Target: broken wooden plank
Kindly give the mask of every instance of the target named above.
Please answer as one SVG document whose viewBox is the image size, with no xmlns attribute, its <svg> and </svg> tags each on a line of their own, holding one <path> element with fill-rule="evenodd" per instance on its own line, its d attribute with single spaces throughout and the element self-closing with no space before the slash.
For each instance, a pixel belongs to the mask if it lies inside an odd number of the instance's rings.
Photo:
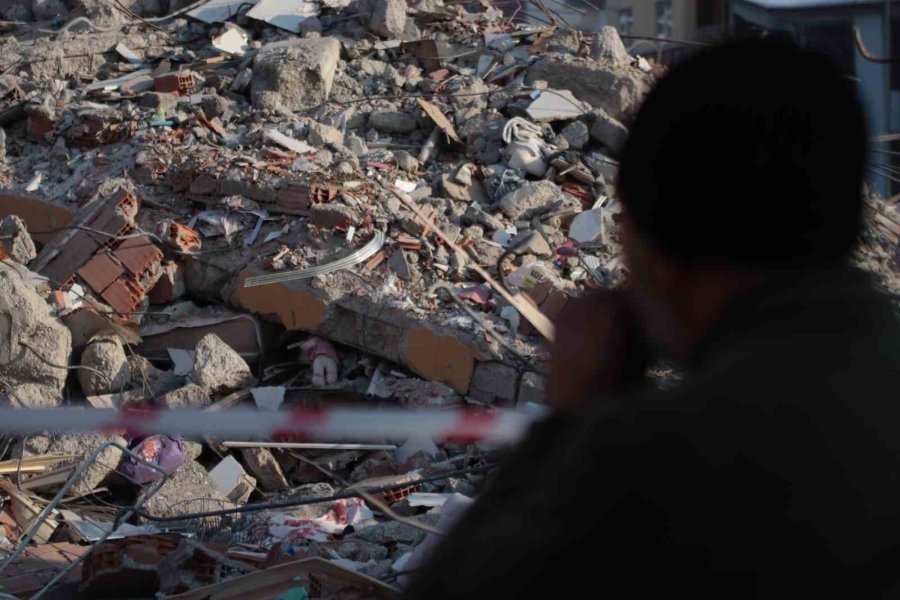
<svg viewBox="0 0 900 600">
<path fill-rule="evenodd" d="M 231 393 L 215 403 L 205 408 L 204 411 L 209 412 L 214 412 L 224 410 L 232 407 L 251 396 L 251 388 L 248 387 Z"/>
<path fill-rule="evenodd" d="M 11 501 L 13 516 L 22 531 L 28 531 L 42 511 L 40 507 L 26 495 L 18 490 L 9 480 L 0 479 L 0 491 L 8 495 Z M 53 512 L 37 529 L 33 537 L 33 542 L 37 544 L 46 544 L 58 526 L 58 522 L 53 519 Z"/>
<path fill-rule="evenodd" d="M 473 261 L 469 266 L 477 273 L 506 300 L 549 341 L 553 341 L 555 333 L 555 325 L 535 307 L 527 301 L 523 295 L 518 293 L 513 294 L 508 291 L 493 278 L 488 271 Z M 462 255 L 467 256 L 463 249 L 459 246 L 418 209 L 415 201 L 406 194 L 390 186 L 384 186 L 415 214 L 423 224 L 429 225 L 433 228 L 434 232 L 449 248 Z"/>
<path fill-rule="evenodd" d="M 75 465 L 67 465 L 29 478 L 25 481 L 20 483 L 20 486 L 23 490 L 28 491 L 47 488 L 58 487 L 64 484 L 73 473 L 75 469 Z"/>
<path fill-rule="evenodd" d="M 439 128 L 440 127 L 453 141 L 461 142 L 453 124 L 443 113 L 437 106 L 427 101 L 419 98 L 418 103 Z"/>
</svg>

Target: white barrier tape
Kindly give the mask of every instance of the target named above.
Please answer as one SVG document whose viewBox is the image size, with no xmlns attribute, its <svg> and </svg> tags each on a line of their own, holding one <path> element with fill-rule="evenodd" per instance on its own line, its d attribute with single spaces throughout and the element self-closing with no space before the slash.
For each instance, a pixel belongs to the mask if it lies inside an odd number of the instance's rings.
<svg viewBox="0 0 900 600">
<path fill-rule="evenodd" d="M 137 434 L 165 434 L 197 439 L 209 435 L 231 440 L 322 441 L 405 441 L 413 435 L 426 435 L 437 441 L 464 443 L 479 441 L 511 443 L 519 439 L 536 417 L 530 414 L 499 410 L 467 409 L 455 411 L 412 411 L 396 409 L 364 410 L 357 409 L 270 411 L 247 409 L 232 409 L 225 411 L 128 409 L 118 410 L 78 408 L 24 409 L 0 408 L 0 433 L 71 432 L 95 432 L 108 433 L 125 430 Z"/>
</svg>

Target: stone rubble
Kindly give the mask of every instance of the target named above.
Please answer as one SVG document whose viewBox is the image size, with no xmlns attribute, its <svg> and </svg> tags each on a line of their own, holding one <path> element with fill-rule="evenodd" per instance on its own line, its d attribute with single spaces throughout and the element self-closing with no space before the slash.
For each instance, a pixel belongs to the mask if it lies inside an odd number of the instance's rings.
<svg viewBox="0 0 900 600">
<path fill-rule="evenodd" d="M 230 392 L 248 385 L 252 377 L 249 366 L 236 352 L 215 334 L 208 334 L 199 341 L 195 349 L 194 365 L 190 376 L 193 381 L 207 392 L 212 393 Z"/>
<path fill-rule="evenodd" d="M 124 390 L 131 380 L 131 371 L 127 356 L 121 340 L 113 336 L 92 339 L 84 349 L 81 356 L 81 364 L 82 368 L 78 370 L 78 381 L 85 396 L 93 396 L 118 392 Z"/>
<path fill-rule="evenodd" d="M 61 403 L 68 373 L 66 367 L 69 363 L 71 352 L 71 332 L 53 314 L 43 295 L 27 282 L 23 273 L 6 265 L 0 265 L 0 346 L 0 381 L 11 405 L 32 408 L 55 406 Z"/>
</svg>

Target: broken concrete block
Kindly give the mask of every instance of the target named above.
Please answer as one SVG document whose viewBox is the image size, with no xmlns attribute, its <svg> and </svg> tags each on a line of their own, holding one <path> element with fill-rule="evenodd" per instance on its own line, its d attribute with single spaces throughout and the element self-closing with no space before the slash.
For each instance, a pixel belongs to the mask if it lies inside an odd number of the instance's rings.
<svg viewBox="0 0 900 600">
<path fill-rule="evenodd" d="M 389 521 L 366 527 L 359 527 L 353 535 L 344 539 L 360 539 L 367 542 L 382 545 L 390 543 L 396 543 L 412 545 L 417 545 L 422 542 L 426 533 L 422 530 L 406 524 L 394 521 Z M 436 526 L 439 519 L 439 514 L 426 513 L 426 514 L 411 518 L 432 526 Z"/>
<path fill-rule="evenodd" d="M 24 442 L 24 456 L 55 454 L 71 455 L 75 458 L 65 464 L 81 465 L 90 454 L 103 444 L 110 441 L 117 443 L 127 449 L 128 443 L 120 436 L 109 437 L 89 434 L 57 435 L 50 433 L 44 433 L 40 435 L 30 436 Z M 114 447 L 109 447 L 101 452 L 97 458 L 86 470 L 69 491 L 69 497 L 85 495 L 99 487 L 118 466 L 123 455 L 121 451 Z M 13 458 L 23 457 L 23 445 L 20 444 L 13 449 Z"/>
<path fill-rule="evenodd" d="M 309 129 L 308 140 L 310 144 L 317 146 L 334 145 L 336 146 L 343 145 L 344 136 L 339 129 L 320 123 L 311 123 Z"/>
<path fill-rule="evenodd" d="M 405 30 L 406 22 L 406 10 L 407 6 L 405 0 L 375 0 L 374 5 L 369 22 L 369 30 L 384 38 L 391 39 L 401 39 Z"/>
<path fill-rule="evenodd" d="M 63 366 L 68 365 L 71 351 L 71 334 L 68 328 L 51 315 L 51 306 L 15 271 L 6 265 L 0 268 L 0 377 L 20 405 L 32 408 L 48 407 L 58 405 L 62 400 L 62 392 L 68 372 Z"/>
<path fill-rule="evenodd" d="M 234 101 L 217 94 L 203 96 L 201 103 L 204 113 L 208 119 L 221 118 L 229 112 L 237 107 Z"/>
<path fill-rule="evenodd" d="M 394 153 L 394 156 L 398 166 L 401 170 L 412 173 L 416 172 L 419 168 L 419 161 L 408 152 L 400 150 Z"/>
<path fill-rule="evenodd" d="M 94 339 L 85 347 L 81 357 L 81 366 L 86 368 L 78 369 L 77 375 L 83 393 L 87 396 L 91 396 L 121 392 L 127 388 L 131 380 L 131 371 L 129 361 L 122 343 L 118 337 L 110 336 Z"/>
<path fill-rule="evenodd" d="M 203 337 L 196 346 L 195 353 L 194 368 L 190 375 L 191 379 L 209 393 L 225 393 L 249 386 L 252 377 L 250 369 L 246 362 L 229 346 L 216 335 L 211 333 Z"/>
<path fill-rule="evenodd" d="M 530 67 L 526 76 L 526 84 L 531 85 L 536 81 L 546 81 L 552 89 L 568 89 L 580 100 L 587 102 L 595 108 L 603 108 L 616 119 L 623 120 L 633 116 L 652 83 L 652 77 L 636 69 L 626 66 L 601 65 L 589 59 L 551 56 L 536 62 Z"/>
<path fill-rule="evenodd" d="M 388 550 L 386 547 L 356 539 L 342 543 L 337 549 L 337 553 L 343 558 L 369 564 L 370 561 L 378 561 L 387 558 Z"/>
<path fill-rule="evenodd" d="M 564 204 L 581 208 L 578 203 L 551 181 L 542 180 L 534 182 L 527 182 L 514 191 L 507 194 L 500 200 L 499 205 L 502 212 L 508 217 L 515 220 L 525 217 L 529 213 L 550 206 L 552 202 L 557 200 L 565 202 Z"/>
<path fill-rule="evenodd" d="M 311 223 L 317 226 L 329 228 L 352 225 L 359 222 L 360 217 L 356 210 L 346 205 L 335 203 L 328 204 L 318 204 L 311 207 L 310 212 L 310 219 Z"/>
<path fill-rule="evenodd" d="M 275 315 L 287 329 L 310 331 L 334 342 L 363 349 L 393 362 L 402 363 L 421 376 L 446 383 L 459 392 L 466 392 L 480 343 L 470 334 L 447 327 L 432 326 L 410 316 L 407 311 L 377 304 L 342 291 L 341 286 L 358 285 L 351 275 L 331 274 L 329 278 L 333 284 L 325 288 L 310 286 L 312 279 L 243 288 L 243 280 L 263 273 L 249 267 L 238 276 L 235 301 L 246 310 L 260 314 Z"/>
<path fill-rule="evenodd" d="M 498 401 L 505 404 L 512 403 L 516 400 L 516 395 L 519 375 L 515 368 L 501 363 L 493 362 L 481 362 L 476 365 L 470 387 L 469 394 L 472 398 L 484 402 L 493 402 Z"/>
<path fill-rule="evenodd" d="M 368 123 L 370 127 L 384 133 L 390 133 L 403 134 L 410 133 L 416 130 L 418 125 L 415 117 L 406 113 L 395 111 L 378 111 L 370 114 Z"/>
<path fill-rule="evenodd" d="M 0 222 L 0 239 L 2 239 L 2 247 L 5 254 L 17 262 L 21 264 L 25 265 L 36 257 L 37 253 L 33 241 L 28 233 L 26 223 L 16 215 L 9 215 Z"/>
<path fill-rule="evenodd" d="M 335 494 L 335 490 L 333 486 L 327 483 L 321 482 L 305 484 L 292 489 L 284 495 L 283 500 L 304 500 L 318 498 L 326 498 Z M 332 510 L 334 506 L 334 501 L 328 501 L 297 506 L 290 509 L 291 513 L 301 518 L 315 519 L 320 518 Z"/>
<path fill-rule="evenodd" d="M 291 488 L 278 462 L 270 450 L 266 448 L 242 448 L 241 452 L 248 469 L 256 478 L 261 488 L 266 491 L 273 492 L 284 491 Z"/>
<path fill-rule="evenodd" d="M 624 125 L 604 111 L 600 110 L 595 112 L 596 118 L 591 128 L 590 133 L 591 138 L 607 147 L 614 155 L 619 155 L 623 149 L 628 136 L 628 130 Z"/>
<path fill-rule="evenodd" d="M 161 394 L 183 386 L 183 377 L 176 376 L 172 371 L 165 371 L 157 368 L 148 360 L 144 357 L 139 355 L 131 355 L 129 360 L 132 376 L 131 387 L 146 389 L 145 385 L 159 394 Z"/>
<path fill-rule="evenodd" d="M 182 387 L 168 392 L 162 395 L 157 401 L 161 406 L 170 409 L 174 409 L 191 408 L 196 409 L 206 407 L 211 403 L 211 399 L 207 392 L 201 387 L 192 383 L 190 383 Z"/>
<path fill-rule="evenodd" d="M 206 302 L 214 302 L 219 303 L 229 296 L 227 291 L 232 285 L 232 273 L 236 266 L 236 262 L 242 260 L 246 263 L 247 258 L 242 258 L 240 254 L 222 252 L 206 255 L 200 259 L 193 257 L 187 258 L 184 262 L 184 276 L 185 290 L 188 297 Z"/>
<path fill-rule="evenodd" d="M 198 512 L 215 508 L 226 508 L 232 505 L 218 490 L 204 467 L 195 461 L 187 461 L 172 475 L 168 477 L 166 481 L 157 493 L 148 499 L 143 506 L 144 511 L 153 516 L 166 517 L 175 517 L 186 514 Z"/>
<path fill-rule="evenodd" d="M 560 136 L 564 138 L 572 150 L 581 150 L 590 142 L 590 133 L 586 124 L 581 121 L 574 121 L 564 127 L 560 132 Z"/>
<path fill-rule="evenodd" d="M 544 377 L 537 373 L 531 372 L 526 372 L 522 377 L 519 387 L 518 402 L 519 405 L 527 403 L 544 403 L 545 381 Z"/>
<path fill-rule="evenodd" d="M 141 98 L 140 105 L 145 108 L 153 109 L 166 115 L 173 114 L 177 107 L 178 97 L 174 94 L 170 93 L 148 92 Z"/>
<path fill-rule="evenodd" d="M 457 182 L 451 173 L 444 173 L 441 178 L 442 187 L 447 197 L 460 202 L 471 202 L 473 198 L 472 197 L 471 186 L 464 185 Z"/>
<path fill-rule="evenodd" d="M 325 102 L 330 92 L 340 54 L 340 43 L 334 38 L 302 38 L 272 43 L 262 47 L 256 57 L 253 72 L 251 98 L 255 108 L 278 110 L 297 110 L 314 107 Z"/>
<path fill-rule="evenodd" d="M 545 258 L 553 256 L 553 251 L 544 236 L 537 232 L 531 231 L 525 231 L 516 236 L 510 243 L 510 247 L 515 248 L 517 254 L 523 255 L 528 254 Z"/>
<path fill-rule="evenodd" d="M 347 137 L 347 147 L 355 156 L 362 157 L 369 153 L 369 150 L 364 140 L 358 136 L 351 134 Z"/>
<path fill-rule="evenodd" d="M 0 161 L 4 161 L 6 157 L 6 134 L 4 129 L 0 127 Z"/>
<path fill-rule="evenodd" d="M 628 65 L 630 61 L 630 57 L 615 27 L 609 26 L 604 26 L 595 36 L 591 46 L 591 57 L 598 61 L 615 65 Z"/>
<path fill-rule="evenodd" d="M 574 97 L 570 90 L 562 89 L 560 90 L 544 90 L 528 107 L 526 111 L 530 119 L 537 122 L 548 122 L 564 121 L 574 119 L 589 111 L 591 106 Z"/>
</svg>

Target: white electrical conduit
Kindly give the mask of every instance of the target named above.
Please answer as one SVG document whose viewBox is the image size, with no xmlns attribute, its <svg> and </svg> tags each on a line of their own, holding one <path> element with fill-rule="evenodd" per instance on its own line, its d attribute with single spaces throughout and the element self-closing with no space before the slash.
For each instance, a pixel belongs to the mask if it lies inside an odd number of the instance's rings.
<svg viewBox="0 0 900 600">
<path fill-rule="evenodd" d="M 303 269 L 286 272 L 282 272 L 247 278 L 244 282 L 244 287 L 251 287 L 284 282 L 312 277 L 329 273 L 351 267 L 364 261 L 375 255 L 383 247 L 385 238 L 384 233 L 376 230 L 374 237 L 367 245 L 344 258 L 325 264 Z"/>
</svg>

